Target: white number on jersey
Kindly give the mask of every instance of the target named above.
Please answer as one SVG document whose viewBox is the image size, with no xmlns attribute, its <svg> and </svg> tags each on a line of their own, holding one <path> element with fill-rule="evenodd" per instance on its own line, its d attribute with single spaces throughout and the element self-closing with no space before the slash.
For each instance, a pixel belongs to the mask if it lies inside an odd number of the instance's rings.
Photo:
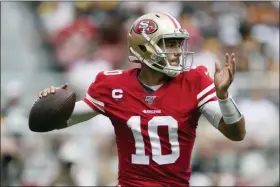
<svg viewBox="0 0 280 187">
<path fill-rule="evenodd" d="M 178 123 L 173 117 L 169 116 L 154 116 L 148 123 L 148 132 L 150 140 L 152 151 L 152 160 L 156 162 L 157 164 L 161 165 L 174 163 L 178 159 L 180 154 L 180 150 L 178 138 Z M 149 165 L 149 156 L 145 155 L 145 146 L 142 133 L 141 132 L 141 121 L 140 116 L 133 116 L 127 121 L 127 125 L 131 128 L 135 141 L 136 153 L 132 155 L 132 163 L 135 164 Z M 158 126 L 168 126 L 169 139 L 171 146 L 171 153 L 167 155 L 162 155 L 160 140 L 158 133 Z"/>
</svg>

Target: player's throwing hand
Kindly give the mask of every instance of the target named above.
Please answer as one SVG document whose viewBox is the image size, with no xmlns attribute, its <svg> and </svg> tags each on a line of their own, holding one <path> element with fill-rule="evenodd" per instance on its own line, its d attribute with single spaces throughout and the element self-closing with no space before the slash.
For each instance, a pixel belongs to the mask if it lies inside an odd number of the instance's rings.
<svg viewBox="0 0 280 187">
<path fill-rule="evenodd" d="M 56 87 L 52 86 L 41 91 L 40 91 L 38 95 L 40 99 L 41 98 L 47 96 L 47 94 L 51 94 L 50 93 L 52 94 L 55 93 L 56 89 L 67 89 L 68 85 L 67 83 L 60 86 L 61 87 Z"/>
<path fill-rule="evenodd" d="M 233 52 L 231 55 L 231 59 L 228 54 L 229 53 L 226 53 L 225 58 L 225 64 L 223 68 L 219 60 L 216 60 L 215 65 L 214 83 L 215 85 L 217 96 L 220 99 L 226 99 L 228 96 L 228 89 L 233 81 L 234 79 L 234 75 L 236 70 L 236 66 L 235 55 Z"/>
</svg>

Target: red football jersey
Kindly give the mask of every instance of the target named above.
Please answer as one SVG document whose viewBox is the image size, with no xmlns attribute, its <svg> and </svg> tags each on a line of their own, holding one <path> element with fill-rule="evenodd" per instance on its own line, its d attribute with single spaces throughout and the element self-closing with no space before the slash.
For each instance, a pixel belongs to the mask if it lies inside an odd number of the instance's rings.
<svg viewBox="0 0 280 187">
<path fill-rule="evenodd" d="M 119 185 L 124 186 L 189 186 L 189 181 L 191 173 L 190 163 L 192 151 L 196 135 L 196 130 L 200 113 L 198 108 L 202 105 L 210 101 L 217 100 L 213 80 L 209 77 L 205 67 L 201 66 L 186 72 L 182 73 L 168 82 L 152 93 L 148 93 L 138 80 L 137 76 L 140 69 L 137 68 L 123 71 L 119 70 L 103 72 L 99 73 L 95 80 L 90 86 L 84 101 L 96 111 L 110 118 L 114 127 L 116 138 L 119 161 Z"/>
</svg>

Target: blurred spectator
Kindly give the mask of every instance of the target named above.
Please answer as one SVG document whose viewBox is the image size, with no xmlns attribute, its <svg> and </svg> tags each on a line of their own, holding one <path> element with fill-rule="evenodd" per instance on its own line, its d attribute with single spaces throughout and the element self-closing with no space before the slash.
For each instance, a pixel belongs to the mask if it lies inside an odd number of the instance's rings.
<svg viewBox="0 0 280 187">
<path fill-rule="evenodd" d="M 188 42 L 188 48 L 192 50 L 196 51 L 199 46 L 202 42 L 202 38 L 201 35 L 200 30 L 193 16 L 185 14 L 183 14 L 180 18 L 180 22 L 182 27 L 187 29 L 188 33 L 190 34 L 190 38 Z"/>
<path fill-rule="evenodd" d="M 82 92 L 87 88 L 94 79 L 97 74 L 101 71 L 111 70 L 117 68 L 118 68 L 119 64 L 123 63 L 126 53 L 126 48 L 124 48 L 125 43 L 124 42 L 123 33 L 121 27 L 121 23 L 117 22 L 118 21 L 113 22 L 108 19 L 107 25 L 103 24 L 102 27 L 98 30 L 100 38 L 98 43 L 99 47 L 94 51 L 90 55 L 89 53 L 90 57 L 87 61 L 80 59 L 69 71 L 67 75 L 70 82 L 75 87 L 77 91 Z M 82 51 L 80 47 L 77 51 Z"/>
<path fill-rule="evenodd" d="M 170 2 L 164 1 L 160 1 L 162 2 L 150 2 L 142 3 L 144 14 L 152 12 L 164 12 L 169 14 L 173 16 L 178 19 L 182 11 L 183 5 L 182 7 L 182 2 L 176 2 L 172 1 Z"/>
<path fill-rule="evenodd" d="M 75 18 L 74 10 L 75 12 L 75 10 L 72 4 L 72 2 L 41 2 L 38 6 L 38 11 L 39 15 L 44 27 L 46 30 L 49 36 L 53 35 L 54 34 L 66 26 L 72 23 L 72 22 Z"/>
<path fill-rule="evenodd" d="M 238 104 L 239 107 L 246 119 L 246 125 L 247 133 L 245 142 L 250 142 L 252 147 L 259 146 L 264 147 L 272 143 L 278 144 L 280 143 L 278 138 L 279 134 L 279 110 L 275 104 L 268 100 L 265 96 L 265 90 L 259 89 L 252 90 L 249 98 L 245 98 L 239 101 Z M 278 139 L 278 143 L 277 143 L 277 139 Z"/>
<path fill-rule="evenodd" d="M 9 135 L 6 128 L 2 117 L 1 118 L 1 186 L 16 185 L 20 185 L 21 183 L 19 177 L 21 173 L 22 169 L 22 164 L 20 158 L 20 151 L 19 151 L 17 143 L 12 135 Z"/>
<path fill-rule="evenodd" d="M 83 19 L 79 19 L 75 20 L 72 24 L 66 27 L 53 37 L 53 41 L 55 45 L 55 50 L 57 59 L 60 64 L 64 70 L 70 70 L 73 66 L 77 64 L 81 61 L 92 61 L 92 54 L 94 50 L 94 44 L 96 44 L 95 37 L 96 33 L 96 29 L 93 22 L 87 18 Z"/>
<path fill-rule="evenodd" d="M 213 78 L 214 78 L 215 66 L 215 61 L 218 60 L 222 61 L 223 55 L 220 51 L 221 51 L 221 45 L 219 41 L 214 38 L 208 38 L 210 39 L 205 39 L 200 47 L 202 49 L 195 54 L 194 63 L 195 66 L 203 65 L 207 67 L 209 72 L 209 75 Z"/>
</svg>

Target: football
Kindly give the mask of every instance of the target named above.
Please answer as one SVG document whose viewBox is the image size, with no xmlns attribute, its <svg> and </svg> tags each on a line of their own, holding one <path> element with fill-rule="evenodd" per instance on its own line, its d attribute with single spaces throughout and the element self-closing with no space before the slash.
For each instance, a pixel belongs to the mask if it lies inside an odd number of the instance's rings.
<svg viewBox="0 0 280 187">
<path fill-rule="evenodd" d="M 45 132 L 53 130 L 62 125 L 68 120 L 72 113 L 73 112 L 76 100 L 76 95 L 74 92 L 64 89 L 57 89 L 55 93 L 53 94 L 48 94 L 47 96 L 37 99 L 33 105 L 30 112 L 29 117 L 29 127 L 31 131 L 38 132 Z"/>
</svg>

